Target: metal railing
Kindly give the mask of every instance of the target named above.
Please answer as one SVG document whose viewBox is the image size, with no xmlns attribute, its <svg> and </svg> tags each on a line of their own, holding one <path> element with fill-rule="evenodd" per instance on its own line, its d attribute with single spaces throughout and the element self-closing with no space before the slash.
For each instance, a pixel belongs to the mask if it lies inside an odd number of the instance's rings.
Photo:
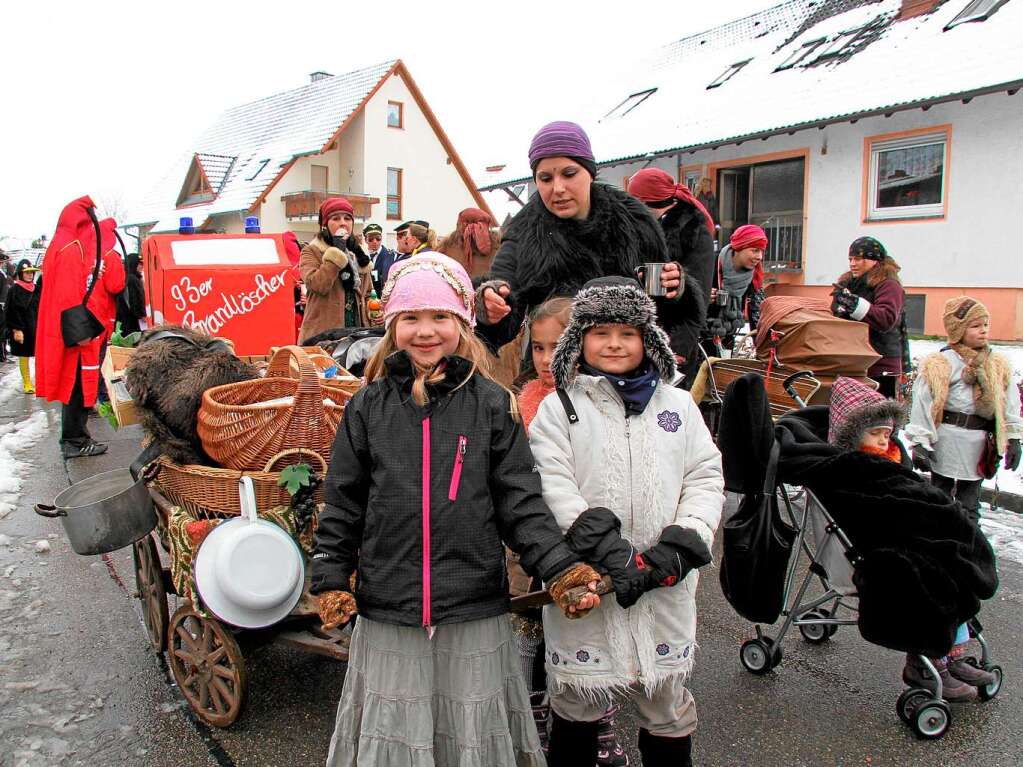
<svg viewBox="0 0 1023 767">
<path fill-rule="evenodd" d="M 765 230 L 769 244 L 763 260 L 765 271 L 797 271 L 802 269 L 804 216 L 802 212 L 753 216 L 750 222 L 760 226 Z"/>
</svg>

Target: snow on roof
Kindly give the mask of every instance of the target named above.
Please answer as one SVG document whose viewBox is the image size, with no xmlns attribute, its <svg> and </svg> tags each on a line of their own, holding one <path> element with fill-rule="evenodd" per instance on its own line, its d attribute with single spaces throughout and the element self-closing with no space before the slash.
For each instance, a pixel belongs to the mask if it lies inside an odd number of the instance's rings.
<svg viewBox="0 0 1023 767">
<path fill-rule="evenodd" d="M 323 78 L 301 87 L 229 109 L 194 142 L 150 193 L 131 218 L 136 225 L 157 222 L 152 231 L 177 230 L 179 215 L 191 216 L 198 227 L 208 216 L 248 210 L 283 168 L 296 157 L 319 152 L 380 81 L 398 61 L 388 61 L 345 74 Z M 193 158 L 198 158 L 217 197 L 209 203 L 177 210 L 175 204 Z"/>
<path fill-rule="evenodd" d="M 717 145 L 911 106 L 921 103 L 992 90 L 1017 88 L 1023 81 L 1023 50 L 1017 35 L 1023 23 L 1023 1 L 1008 2 L 986 21 L 958 25 L 947 31 L 943 29 L 970 1 L 950 0 L 929 14 L 896 22 L 902 0 L 789 0 L 765 11 L 672 43 L 613 83 L 601 82 L 588 120 L 580 121 L 589 134 L 598 162 L 607 164 L 651 155 Z M 483 190 L 529 178 L 524 156 L 519 167 L 509 167 L 502 180 L 487 180 Z M 653 93 L 629 110 L 614 108 L 629 97 L 655 88 Z M 706 87 L 741 62 L 748 62 L 718 87 Z M 805 50 L 808 56 L 789 68 L 776 71 L 780 65 Z M 802 47 L 823 38 L 821 45 Z"/>
</svg>

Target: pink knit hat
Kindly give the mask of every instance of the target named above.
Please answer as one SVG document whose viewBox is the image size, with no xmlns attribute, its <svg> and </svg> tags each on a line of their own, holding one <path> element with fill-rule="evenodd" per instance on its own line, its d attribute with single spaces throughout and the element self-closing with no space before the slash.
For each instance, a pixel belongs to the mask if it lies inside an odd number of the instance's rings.
<svg viewBox="0 0 1023 767">
<path fill-rule="evenodd" d="M 449 312 L 461 318 L 471 327 L 475 327 L 475 295 L 471 280 L 465 269 L 456 261 L 439 253 L 428 251 L 394 264 L 382 292 L 385 325 L 389 325 L 392 318 L 401 313 L 428 309 Z"/>
<path fill-rule="evenodd" d="M 832 386 L 830 405 L 828 442 L 853 451 L 858 449 L 865 431 L 880 426 L 886 426 L 896 430 L 904 420 L 904 412 L 902 406 L 894 400 L 888 399 L 865 384 L 851 378 L 839 376 Z"/>
</svg>

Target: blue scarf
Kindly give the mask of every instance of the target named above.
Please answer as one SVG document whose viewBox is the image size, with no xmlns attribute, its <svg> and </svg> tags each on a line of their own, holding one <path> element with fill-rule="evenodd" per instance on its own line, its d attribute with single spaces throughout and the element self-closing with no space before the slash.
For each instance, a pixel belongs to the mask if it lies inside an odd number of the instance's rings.
<svg viewBox="0 0 1023 767">
<path fill-rule="evenodd" d="M 596 369 L 585 362 L 580 362 L 579 369 L 584 374 L 607 379 L 623 401 L 627 417 L 643 413 L 656 389 L 659 378 L 657 369 L 645 357 L 643 362 L 637 369 L 626 375 L 621 375 L 609 373 Z"/>
</svg>

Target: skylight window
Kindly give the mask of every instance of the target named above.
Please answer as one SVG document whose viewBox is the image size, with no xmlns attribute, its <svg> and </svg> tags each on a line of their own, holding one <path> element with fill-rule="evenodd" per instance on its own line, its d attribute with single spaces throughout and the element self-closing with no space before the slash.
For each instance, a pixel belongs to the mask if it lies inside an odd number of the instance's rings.
<svg viewBox="0 0 1023 767">
<path fill-rule="evenodd" d="M 823 46 L 814 61 L 820 61 L 842 55 L 847 52 L 852 45 L 863 30 L 859 29 L 843 32 Z"/>
<path fill-rule="evenodd" d="M 600 121 L 619 118 L 627 114 L 637 107 L 651 95 L 656 92 L 657 88 L 650 89 L 631 94 L 624 100 L 606 114 Z"/>
<path fill-rule="evenodd" d="M 255 179 L 265 168 L 269 162 L 269 158 L 260 161 L 255 171 L 250 176 L 246 178 L 247 181 L 251 181 Z"/>
<path fill-rule="evenodd" d="M 717 78 L 713 82 L 706 87 L 710 89 L 719 87 L 729 80 L 751 61 L 753 59 L 749 59 L 738 62 L 731 65 Z"/>
<path fill-rule="evenodd" d="M 949 22 L 944 28 L 945 32 L 960 24 L 977 21 L 984 21 L 996 12 L 1008 0 L 971 0 L 964 9 Z"/>
<path fill-rule="evenodd" d="M 807 58 L 815 51 L 826 42 L 826 38 L 822 37 L 805 43 L 790 54 L 774 71 L 776 72 L 792 68 L 798 65 Z"/>
</svg>

